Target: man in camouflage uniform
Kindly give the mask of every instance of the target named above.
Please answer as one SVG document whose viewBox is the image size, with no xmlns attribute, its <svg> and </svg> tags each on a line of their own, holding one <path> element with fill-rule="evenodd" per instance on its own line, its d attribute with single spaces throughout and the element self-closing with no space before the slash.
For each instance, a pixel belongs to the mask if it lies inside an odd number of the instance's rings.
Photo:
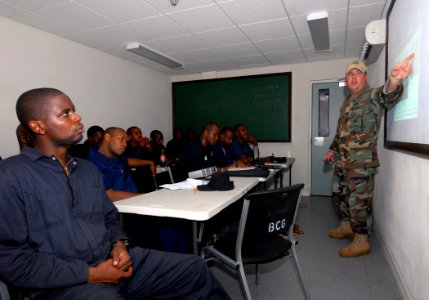
<svg viewBox="0 0 429 300">
<path fill-rule="evenodd" d="M 340 226 L 336 229 L 330 231 L 329 236 L 333 238 L 340 238 L 349 237 L 354 239 L 350 245 L 340 248 L 339 254 L 344 257 L 355 257 L 370 253 L 370 246 L 366 237 L 371 233 L 372 213 L 372 202 L 374 186 L 374 178 L 380 165 L 377 154 L 377 141 L 381 119 L 385 108 L 391 108 L 399 101 L 403 90 L 402 81 L 411 73 L 411 65 L 409 61 L 415 56 L 411 53 L 406 59 L 393 68 L 385 85 L 378 88 L 369 88 L 367 81 L 368 77 L 366 64 L 362 61 L 356 59 L 346 67 L 346 81 L 350 94 L 345 100 L 341 108 L 336 134 L 328 152 L 324 156 L 324 160 L 329 163 L 335 162 L 335 168 L 333 174 L 333 198 L 341 219 Z"/>
</svg>

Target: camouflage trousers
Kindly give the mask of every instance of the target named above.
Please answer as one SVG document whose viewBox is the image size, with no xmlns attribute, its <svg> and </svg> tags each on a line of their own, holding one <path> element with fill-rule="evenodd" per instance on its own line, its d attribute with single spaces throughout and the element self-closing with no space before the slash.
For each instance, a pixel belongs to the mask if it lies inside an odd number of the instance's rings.
<svg viewBox="0 0 429 300">
<path fill-rule="evenodd" d="M 334 202 L 341 220 L 350 221 L 354 232 L 362 234 L 371 234 L 372 216 L 372 205 L 374 186 L 374 179 L 377 172 L 377 168 L 351 169 L 344 169 L 335 167 L 333 174 L 333 196 Z"/>
</svg>

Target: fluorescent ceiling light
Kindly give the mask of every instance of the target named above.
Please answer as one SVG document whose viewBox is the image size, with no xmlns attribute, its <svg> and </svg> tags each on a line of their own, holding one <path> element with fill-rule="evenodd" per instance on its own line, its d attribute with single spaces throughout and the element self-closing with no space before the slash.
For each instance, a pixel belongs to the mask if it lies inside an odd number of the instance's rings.
<svg viewBox="0 0 429 300">
<path fill-rule="evenodd" d="M 144 57 L 164 65 L 173 69 L 183 69 L 184 65 L 178 61 L 149 47 L 142 45 L 141 44 L 137 42 L 132 42 L 134 43 L 129 43 L 126 48 L 127 50 Z"/>
<path fill-rule="evenodd" d="M 314 46 L 316 52 L 320 52 L 331 51 L 330 44 L 329 34 L 328 19 L 328 13 L 325 11 L 318 12 L 312 13 L 307 16 L 307 22 L 309 26 L 310 31 Z"/>
</svg>

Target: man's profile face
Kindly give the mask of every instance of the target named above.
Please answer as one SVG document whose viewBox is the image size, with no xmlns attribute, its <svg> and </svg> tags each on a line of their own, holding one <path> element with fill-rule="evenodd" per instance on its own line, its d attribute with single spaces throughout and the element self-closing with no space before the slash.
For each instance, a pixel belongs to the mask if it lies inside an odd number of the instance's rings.
<svg viewBox="0 0 429 300">
<path fill-rule="evenodd" d="M 128 136 L 126 132 L 125 131 L 121 129 L 117 129 L 110 133 L 108 139 L 109 147 L 108 147 L 110 152 L 115 156 L 120 156 L 125 152 L 127 145 L 128 140 Z"/>
<path fill-rule="evenodd" d="M 50 139 L 54 143 L 58 146 L 68 146 L 78 142 L 83 138 L 84 127 L 81 122 L 81 117 L 75 112 L 75 108 L 69 97 L 63 94 L 55 96 L 48 100 L 45 109 L 45 118 L 44 122 L 46 127 L 46 131 L 45 133 Z"/>
<path fill-rule="evenodd" d="M 210 145 L 215 145 L 219 138 L 220 130 L 218 126 L 217 125 L 213 125 L 208 131 L 207 130 L 205 136 Z"/>
<path fill-rule="evenodd" d="M 223 147 L 229 148 L 232 144 L 234 137 L 234 133 L 232 131 L 228 130 L 226 131 L 220 135 L 220 140 Z"/>
</svg>

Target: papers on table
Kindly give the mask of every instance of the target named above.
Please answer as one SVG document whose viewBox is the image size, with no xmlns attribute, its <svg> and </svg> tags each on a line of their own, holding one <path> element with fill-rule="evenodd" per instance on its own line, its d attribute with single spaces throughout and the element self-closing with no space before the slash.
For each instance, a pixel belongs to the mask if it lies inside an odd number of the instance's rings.
<svg viewBox="0 0 429 300">
<path fill-rule="evenodd" d="M 207 184 L 207 182 L 208 181 L 189 178 L 187 180 L 180 182 L 172 184 L 165 184 L 160 186 L 160 187 L 165 188 L 171 190 L 192 189 L 193 189 L 197 187 L 199 185 Z"/>
</svg>

